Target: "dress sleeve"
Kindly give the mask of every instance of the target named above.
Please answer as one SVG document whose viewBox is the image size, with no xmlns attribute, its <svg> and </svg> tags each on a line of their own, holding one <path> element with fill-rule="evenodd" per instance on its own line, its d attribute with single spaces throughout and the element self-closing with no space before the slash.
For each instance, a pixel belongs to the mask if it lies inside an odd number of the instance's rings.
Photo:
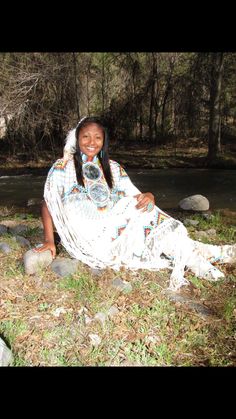
<svg viewBox="0 0 236 419">
<path fill-rule="evenodd" d="M 115 188 L 121 193 L 125 196 L 133 196 L 142 192 L 133 184 L 130 178 L 124 169 L 120 164 L 116 162 L 111 160 L 111 162 L 110 160 L 111 166 L 114 183 Z"/>
</svg>

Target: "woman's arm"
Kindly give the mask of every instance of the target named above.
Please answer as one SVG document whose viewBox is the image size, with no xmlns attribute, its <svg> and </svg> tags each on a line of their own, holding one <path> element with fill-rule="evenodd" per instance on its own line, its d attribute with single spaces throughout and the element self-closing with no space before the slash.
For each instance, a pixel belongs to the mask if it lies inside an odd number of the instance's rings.
<svg viewBox="0 0 236 419">
<path fill-rule="evenodd" d="M 47 250 L 50 250 L 54 259 L 56 255 L 56 248 L 54 240 L 53 221 L 45 201 L 43 201 L 42 206 L 41 212 L 43 225 L 44 229 L 44 242 L 42 246 L 33 250 L 40 252 Z"/>
</svg>

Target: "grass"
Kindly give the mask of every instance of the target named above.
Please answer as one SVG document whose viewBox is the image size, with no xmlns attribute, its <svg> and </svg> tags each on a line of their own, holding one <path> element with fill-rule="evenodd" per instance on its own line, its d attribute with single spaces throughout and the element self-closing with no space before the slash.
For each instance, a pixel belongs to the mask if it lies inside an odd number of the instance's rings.
<svg viewBox="0 0 236 419">
<path fill-rule="evenodd" d="M 235 297 L 231 297 L 225 302 L 224 309 L 224 316 L 227 321 L 228 322 L 229 322 L 233 321 L 236 316 L 236 299 Z"/>
<path fill-rule="evenodd" d="M 226 276 L 225 280 L 215 283 L 202 280 L 188 273 L 191 285 L 181 290 L 181 294 L 210 308 L 214 315 L 204 318 L 186 304 L 170 301 L 164 292 L 168 285 L 169 271 L 154 272 L 122 270 L 118 273 L 108 269 L 100 276 L 95 276 L 87 266 L 80 264 L 77 273 L 61 279 L 48 268 L 40 271 L 36 276 L 29 276 L 24 273 L 23 262 L 24 249 L 9 235 L 1 236 L 1 241 L 5 241 L 13 248 L 10 254 L 0 253 L 1 282 L 0 287 L 0 334 L 14 354 L 12 366 L 186 366 L 235 366 L 236 300 L 235 296 L 236 282 L 236 267 L 232 265 L 222 267 Z M 192 235 L 196 234 L 196 230 L 208 230 L 215 227 L 214 243 L 235 241 L 233 218 L 216 212 L 210 220 L 206 220 L 201 216 L 192 216 L 193 219 L 199 219 L 198 227 L 187 227 Z M 28 237 L 32 244 L 42 241 L 38 220 L 30 218 L 21 222 L 28 224 L 30 233 Z M 115 290 L 111 285 L 116 276 L 132 284 L 132 292 L 127 294 Z M 118 313 L 110 317 L 107 313 L 112 306 L 117 308 Z M 94 316 L 99 312 L 104 313 L 104 321 Z M 18 222 L 14 216 L 8 216 L 8 220 Z M 60 256 L 66 253 L 60 250 Z"/>
<path fill-rule="evenodd" d="M 211 218 L 208 220 L 204 219 L 201 214 L 197 214 L 187 217 L 191 219 L 198 221 L 197 230 L 206 231 L 212 230 L 213 228 L 216 232 L 215 238 L 212 234 L 209 234 L 209 237 L 200 240 L 205 243 L 218 244 L 232 244 L 236 242 L 236 231 L 235 220 L 230 217 L 223 217 L 221 211 L 217 211 L 213 214 L 211 214 Z M 191 237 L 194 239 L 196 238 L 196 229 L 191 226 L 188 229 Z"/>
</svg>

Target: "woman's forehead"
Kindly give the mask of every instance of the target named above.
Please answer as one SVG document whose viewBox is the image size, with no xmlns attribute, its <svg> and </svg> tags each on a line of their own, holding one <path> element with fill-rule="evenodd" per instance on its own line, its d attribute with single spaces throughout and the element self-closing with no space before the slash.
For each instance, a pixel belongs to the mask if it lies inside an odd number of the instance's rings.
<svg viewBox="0 0 236 419">
<path fill-rule="evenodd" d="M 89 122 L 80 129 L 80 133 L 82 131 L 86 132 L 84 131 L 94 131 L 103 132 L 103 128 L 99 125 L 96 123 L 91 122 L 91 123 Z"/>
</svg>

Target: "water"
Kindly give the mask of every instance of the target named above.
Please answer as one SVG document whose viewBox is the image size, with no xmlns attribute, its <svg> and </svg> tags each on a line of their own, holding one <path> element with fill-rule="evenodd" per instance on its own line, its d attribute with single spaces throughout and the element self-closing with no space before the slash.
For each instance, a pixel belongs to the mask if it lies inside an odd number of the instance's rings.
<svg viewBox="0 0 236 419">
<path fill-rule="evenodd" d="M 200 194 L 208 198 L 212 210 L 227 208 L 236 212 L 236 171 L 232 170 L 220 170 L 198 169 L 178 169 L 134 170 L 130 169 L 128 172 L 131 179 L 142 192 L 151 191 L 155 196 L 157 205 L 164 210 L 177 207 L 180 200 L 188 196 L 196 194 Z"/>
<path fill-rule="evenodd" d="M 140 169 L 127 169 L 128 174 L 137 187 L 143 192 L 151 191 L 155 196 L 157 205 L 164 210 L 166 210 L 177 207 L 180 200 L 190 195 L 199 194 L 206 196 L 210 202 L 210 208 L 214 210 L 225 208 L 236 211 L 236 170 L 230 170 L 189 169 L 158 169 L 154 170 Z M 6 176 L 0 177 L 0 205 L 12 205 L 25 206 L 30 198 L 43 198 L 43 189 L 46 176 L 24 175 L 19 176 Z"/>
</svg>

